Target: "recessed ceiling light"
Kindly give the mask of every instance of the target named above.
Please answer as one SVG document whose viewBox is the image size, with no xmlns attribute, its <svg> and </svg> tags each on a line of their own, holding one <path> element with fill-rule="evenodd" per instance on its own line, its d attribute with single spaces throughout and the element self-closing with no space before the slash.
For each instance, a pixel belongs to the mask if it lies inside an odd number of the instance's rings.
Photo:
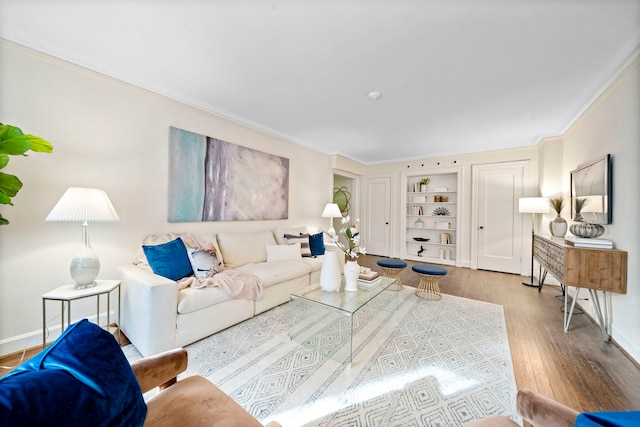
<svg viewBox="0 0 640 427">
<path fill-rule="evenodd" d="M 379 99 L 381 97 L 381 93 L 377 91 L 373 91 L 368 94 L 368 95 L 370 99 L 375 100 Z"/>
</svg>

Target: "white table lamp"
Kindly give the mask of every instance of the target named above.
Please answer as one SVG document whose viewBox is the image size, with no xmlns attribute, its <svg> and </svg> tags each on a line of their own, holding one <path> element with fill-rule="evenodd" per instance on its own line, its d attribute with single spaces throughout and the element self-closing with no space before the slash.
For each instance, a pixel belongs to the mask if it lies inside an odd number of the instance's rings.
<svg viewBox="0 0 640 427">
<path fill-rule="evenodd" d="M 100 263 L 97 255 L 90 245 L 88 231 L 88 222 L 115 222 L 120 220 L 105 191 L 97 189 L 69 187 L 45 219 L 49 221 L 82 222 L 82 248 L 72 260 L 70 266 L 70 273 L 78 288 L 84 288 L 96 285 L 95 281 L 100 269 Z"/>
<path fill-rule="evenodd" d="M 333 203 L 328 203 L 325 207 L 321 215 L 321 216 L 326 218 L 330 218 L 330 226 L 327 232 L 332 236 L 336 236 L 335 230 L 333 226 L 333 218 L 338 218 L 343 216 L 337 204 Z"/>
<path fill-rule="evenodd" d="M 540 287 L 534 284 L 534 272 L 533 268 L 534 264 L 533 252 L 534 230 L 534 217 L 536 213 L 548 213 L 550 208 L 549 199 L 545 197 L 528 197 L 519 199 L 519 213 L 531 213 L 531 283 L 521 282 L 525 285 L 535 287 Z"/>
</svg>

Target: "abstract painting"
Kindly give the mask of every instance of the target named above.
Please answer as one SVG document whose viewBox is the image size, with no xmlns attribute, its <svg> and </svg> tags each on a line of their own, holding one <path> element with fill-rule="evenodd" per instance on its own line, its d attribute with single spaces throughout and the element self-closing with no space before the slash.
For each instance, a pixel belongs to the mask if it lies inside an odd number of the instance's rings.
<svg viewBox="0 0 640 427">
<path fill-rule="evenodd" d="M 288 219 L 289 159 L 267 153 L 210 137 L 171 127 L 169 142 L 169 222 L 231 221 Z"/>
</svg>

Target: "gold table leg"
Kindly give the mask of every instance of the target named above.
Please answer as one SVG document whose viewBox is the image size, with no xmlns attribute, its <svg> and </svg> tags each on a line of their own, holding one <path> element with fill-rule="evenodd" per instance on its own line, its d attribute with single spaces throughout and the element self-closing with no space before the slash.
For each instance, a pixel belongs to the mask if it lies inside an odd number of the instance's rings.
<svg viewBox="0 0 640 427">
<path fill-rule="evenodd" d="M 426 300 L 433 301 L 438 301 L 442 299 L 442 295 L 439 287 L 438 282 L 443 276 L 437 276 L 424 274 L 420 273 L 416 273 L 420 277 L 420 281 L 417 289 L 416 290 L 416 295 L 421 298 Z"/>
<path fill-rule="evenodd" d="M 391 290 L 399 291 L 403 289 L 403 285 L 400 278 L 400 274 L 405 268 L 390 268 L 380 266 L 383 271 L 383 276 L 389 278 L 394 279 L 397 281 L 395 286 L 387 288 Z"/>
</svg>

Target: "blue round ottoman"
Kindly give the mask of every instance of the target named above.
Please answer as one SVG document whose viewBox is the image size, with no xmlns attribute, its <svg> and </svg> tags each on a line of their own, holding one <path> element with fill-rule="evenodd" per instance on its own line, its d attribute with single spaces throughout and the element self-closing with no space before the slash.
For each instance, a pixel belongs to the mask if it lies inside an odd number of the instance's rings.
<svg viewBox="0 0 640 427">
<path fill-rule="evenodd" d="M 396 259 L 382 259 L 377 261 L 377 265 L 380 266 L 383 271 L 383 276 L 389 278 L 396 280 L 396 286 L 387 288 L 390 290 L 401 290 L 403 287 L 400 277 L 400 273 L 407 267 L 407 263 L 404 261 Z"/>
<path fill-rule="evenodd" d="M 416 291 L 417 296 L 426 300 L 435 301 L 443 299 L 441 293 L 438 283 L 439 280 L 447 274 L 447 270 L 438 266 L 427 264 L 417 264 L 412 267 L 412 269 L 420 278 L 420 282 Z"/>
</svg>

